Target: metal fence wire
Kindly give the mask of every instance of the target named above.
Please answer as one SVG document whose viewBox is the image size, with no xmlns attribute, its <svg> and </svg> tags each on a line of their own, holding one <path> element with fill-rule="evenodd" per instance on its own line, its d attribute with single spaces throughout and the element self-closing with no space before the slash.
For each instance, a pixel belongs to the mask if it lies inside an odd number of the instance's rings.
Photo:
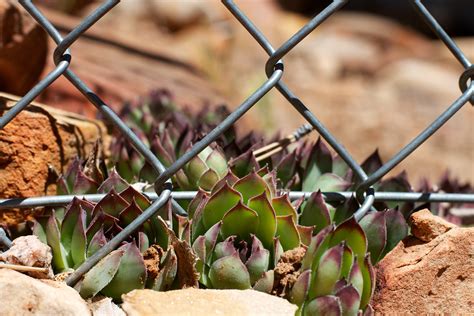
<svg viewBox="0 0 474 316">
<path fill-rule="evenodd" d="M 159 174 L 154 184 L 155 194 L 148 195 L 154 202 L 145 211 L 70 275 L 67 280 L 67 284 L 73 286 L 79 281 L 81 277 L 153 215 L 171 198 L 174 211 L 180 214 L 187 214 L 174 199 L 191 199 L 197 192 L 172 192 L 171 177 L 195 156 L 214 141 L 227 129 L 235 123 L 263 97 L 272 89 L 277 89 L 351 168 L 361 182 L 355 192 L 323 192 L 327 199 L 345 199 L 355 195 L 361 205 L 354 215 L 358 221 L 372 208 L 375 201 L 469 202 L 474 202 L 474 194 L 457 194 L 402 192 L 375 192 L 372 186 L 419 147 L 465 105 L 469 102 L 474 105 L 474 68 L 466 56 L 430 13 L 420 0 L 409 0 L 422 19 L 444 43 L 465 70 L 460 76 L 459 84 L 462 94 L 424 130 L 379 169 L 369 177 L 344 147 L 292 91 L 285 84 L 282 79 L 284 71 L 283 57 L 327 19 L 350 0 L 335 0 L 297 32 L 281 46 L 275 49 L 265 36 L 239 8 L 233 0 L 221 0 L 225 6 L 267 53 L 269 58 L 264 66 L 268 79 L 213 130 L 193 146 L 192 149 L 175 161 L 169 168 L 165 168 L 158 158 L 150 151 L 108 105 L 97 95 L 69 68 L 72 57 L 69 48 L 80 36 L 113 8 L 120 0 L 107 0 L 64 38 L 51 23 L 30 0 L 18 0 L 29 13 L 47 32 L 57 45 L 53 55 L 56 68 L 52 71 L 23 97 L 18 103 L 0 118 L 0 130 L 4 127 L 32 102 L 40 93 L 61 76 L 65 76 L 128 140 L 134 147 Z M 0 209 L 16 207 L 24 207 L 64 205 L 71 200 L 73 196 L 50 196 L 16 199 L 0 200 Z M 290 199 L 308 195 L 312 192 L 291 192 Z M 84 195 L 89 200 L 98 201 L 103 195 Z"/>
</svg>

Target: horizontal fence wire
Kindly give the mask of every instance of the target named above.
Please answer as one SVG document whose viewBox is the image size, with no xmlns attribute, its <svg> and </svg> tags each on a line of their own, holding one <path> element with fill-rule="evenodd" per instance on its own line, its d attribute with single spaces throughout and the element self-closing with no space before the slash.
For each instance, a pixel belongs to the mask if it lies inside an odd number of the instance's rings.
<svg viewBox="0 0 474 316">
<path fill-rule="evenodd" d="M 69 48 L 86 31 L 118 4 L 120 0 L 105 1 L 64 38 L 50 22 L 30 0 L 19 0 L 19 2 L 36 21 L 42 26 L 57 45 L 52 57 L 57 66 L 0 118 L 0 129 L 2 129 L 22 111 L 43 91 L 61 76 L 66 77 L 103 115 L 123 135 L 154 169 L 159 175 L 154 184 L 154 193 L 145 193 L 154 203 L 96 253 L 90 257 L 67 278 L 67 284 L 74 286 L 86 272 L 112 251 L 146 221 L 157 213 L 160 208 L 171 198 L 174 213 L 186 216 L 186 212 L 175 200 L 192 199 L 197 192 L 173 191 L 171 177 L 236 122 L 271 90 L 276 89 L 309 123 L 302 132 L 307 132 L 312 129 L 316 130 L 321 136 L 347 164 L 357 177 L 360 183 L 355 192 L 323 192 L 324 197 L 329 201 L 343 201 L 355 196 L 359 202 L 359 208 L 354 215 L 358 221 L 370 210 L 374 210 L 373 202 L 384 201 L 474 203 L 474 194 L 402 192 L 376 192 L 372 186 L 410 155 L 435 133 L 468 102 L 474 105 L 474 69 L 471 63 L 455 42 L 443 29 L 420 0 L 409 0 L 424 21 L 449 49 L 465 70 L 460 76 L 459 85 L 462 95 L 455 101 L 416 137 L 369 177 L 346 149 L 283 81 L 284 67 L 283 58 L 320 25 L 346 4 L 350 0 L 335 0 L 279 47 L 275 49 L 259 29 L 232 0 L 222 0 L 223 4 L 258 43 L 269 56 L 266 64 L 262 67 L 268 78 L 243 102 L 234 111 L 188 151 L 166 169 L 155 154 L 141 141 L 107 104 L 86 85 L 69 67 L 72 61 L 72 55 Z M 0 201 L 0 210 L 14 208 L 30 208 L 50 206 L 62 206 L 72 201 L 73 195 L 4 199 Z M 95 203 L 103 198 L 103 194 L 77 195 Z M 289 198 L 296 199 L 309 196 L 313 192 L 289 192 Z M 7 245 L 12 242 L 0 230 L 0 243 Z"/>
</svg>

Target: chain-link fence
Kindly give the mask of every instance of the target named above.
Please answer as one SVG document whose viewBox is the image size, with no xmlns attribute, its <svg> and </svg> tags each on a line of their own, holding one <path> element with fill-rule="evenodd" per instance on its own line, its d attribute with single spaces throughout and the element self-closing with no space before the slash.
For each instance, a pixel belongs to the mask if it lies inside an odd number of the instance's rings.
<svg viewBox="0 0 474 316">
<path fill-rule="evenodd" d="M 77 27 L 63 38 L 60 33 L 30 0 L 19 0 L 19 2 L 44 29 L 57 44 L 53 56 L 56 68 L 52 71 L 23 97 L 18 103 L 0 118 L 0 130 L 4 127 L 32 102 L 40 93 L 61 76 L 66 77 L 128 140 L 134 147 L 159 174 L 154 184 L 155 194 L 147 194 L 154 201 L 152 205 L 70 275 L 67 280 L 68 285 L 75 285 L 83 275 L 114 249 L 152 216 L 171 198 L 174 212 L 183 215 L 187 214 L 175 200 L 192 198 L 197 192 L 172 192 L 171 177 L 238 120 L 272 89 L 277 89 L 288 101 L 330 145 L 352 170 L 361 182 L 355 192 L 323 192 L 327 200 L 346 199 L 355 195 L 361 206 L 354 215 L 359 221 L 372 207 L 375 201 L 462 202 L 474 202 L 474 194 L 417 193 L 413 192 L 375 192 L 372 186 L 419 147 L 465 105 L 469 102 L 474 105 L 474 67 L 454 41 L 442 28 L 420 0 L 410 0 L 420 16 L 449 49 L 465 70 L 460 76 L 459 84 L 462 94 L 422 132 L 380 168 L 369 176 L 344 147 L 292 91 L 285 84 L 282 79 L 284 71 L 283 57 L 288 53 L 328 18 L 346 4 L 349 0 L 335 0 L 276 50 L 233 0 L 221 0 L 225 6 L 259 44 L 269 56 L 264 68 L 268 79 L 224 120 L 169 167 L 165 168 L 158 158 L 152 153 L 106 103 L 98 96 L 69 68 L 72 58 L 69 48 L 80 36 L 113 8 L 120 0 L 108 0 L 86 18 Z M 16 199 L 0 200 L 0 209 L 64 205 L 72 200 L 72 196 L 50 196 Z M 309 196 L 312 192 L 290 192 L 290 198 Z M 92 201 L 98 201 L 103 195 L 96 194 L 82 196 Z"/>
</svg>

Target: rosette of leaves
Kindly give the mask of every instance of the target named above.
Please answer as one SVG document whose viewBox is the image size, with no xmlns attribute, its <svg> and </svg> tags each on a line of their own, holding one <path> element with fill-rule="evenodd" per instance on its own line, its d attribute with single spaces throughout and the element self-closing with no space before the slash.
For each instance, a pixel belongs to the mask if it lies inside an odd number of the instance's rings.
<svg viewBox="0 0 474 316">
<path fill-rule="evenodd" d="M 201 276 L 200 283 L 206 287 L 223 289 L 228 288 L 244 289 L 251 288 L 269 293 L 273 286 L 273 268 L 283 252 L 298 247 L 302 244 L 309 245 L 313 228 L 297 225 L 298 215 L 295 208 L 290 202 L 287 195 L 276 195 L 276 187 L 275 174 L 265 168 L 258 171 L 254 171 L 242 178 L 236 177 L 231 171 L 220 181 L 216 185 L 210 193 L 201 190 L 189 206 L 188 210 L 192 220 L 189 238 L 199 259 L 197 266 Z"/>
<path fill-rule="evenodd" d="M 119 300 L 121 295 L 135 289 L 148 288 L 158 290 L 165 290 L 190 286 L 196 286 L 198 280 L 188 276 L 194 276 L 194 261 L 190 248 L 178 240 L 161 217 L 153 217 L 146 222 L 116 250 L 110 253 L 88 272 L 77 286 L 79 293 L 86 298 L 101 294 Z M 53 255 L 53 268 L 56 273 L 64 272 L 78 267 L 143 212 L 151 203 L 146 197 L 127 184 L 117 173 L 112 172 L 110 177 L 104 181 L 98 189 L 99 193 L 109 192 L 97 204 L 75 198 L 67 207 L 63 218 L 58 218 L 53 210 L 52 215 L 37 218 L 34 222 L 33 233 L 43 242 L 51 247 Z M 181 273 L 178 269 L 178 262 L 181 268 Z"/>
<path fill-rule="evenodd" d="M 386 209 L 382 211 L 370 212 L 362 218 L 359 223 L 367 235 L 368 243 L 368 249 L 370 253 L 373 265 L 380 260 L 402 240 L 408 235 L 408 225 L 401 211 L 396 209 Z M 321 190 L 312 194 L 308 199 L 306 203 L 301 206 L 299 221 L 301 225 L 314 227 L 314 234 L 318 233 L 331 225 L 338 225 L 350 219 L 359 207 L 358 203 L 353 198 L 342 204 L 337 207 L 332 207 L 325 202 Z"/>
<path fill-rule="evenodd" d="M 375 287 L 375 273 L 369 256 L 367 252 L 367 239 L 361 226 L 352 217 L 337 226 L 329 225 L 312 238 L 301 263 L 300 273 L 288 295 L 288 299 L 299 307 L 297 315 L 358 315 L 365 311 L 369 313 L 371 309 L 369 303 Z"/>
</svg>

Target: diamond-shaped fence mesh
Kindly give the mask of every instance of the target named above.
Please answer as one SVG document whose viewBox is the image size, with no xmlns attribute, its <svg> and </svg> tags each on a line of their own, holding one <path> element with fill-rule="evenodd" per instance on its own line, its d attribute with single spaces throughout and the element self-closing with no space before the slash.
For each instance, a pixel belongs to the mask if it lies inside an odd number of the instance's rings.
<svg viewBox="0 0 474 316">
<path fill-rule="evenodd" d="M 4 127 L 32 102 L 40 93 L 61 76 L 66 77 L 91 103 L 95 105 L 105 118 L 117 128 L 156 171 L 159 175 L 154 184 L 155 194 L 148 194 L 154 203 L 97 252 L 83 263 L 67 280 L 68 285 L 75 285 L 82 276 L 152 216 L 171 198 L 174 212 L 183 215 L 187 214 L 174 199 L 191 199 L 197 192 L 172 192 L 171 177 L 195 156 L 219 137 L 223 132 L 235 123 L 263 97 L 272 89 L 278 90 L 288 101 L 308 122 L 348 165 L 359 179 L 360 184 L 355 192 L 323 192 L 327 199 L 346 199 L 355 195 L 361 205 L 354 215 L 359 220 L 372 208 L 375 201 L 461 202 L 474 202 L 474 194 L 459 194 L 400 192 L 376 192 L 372 186 L 419 147 L 465 105 L 469 102 L 474 105 L 474 67 L 454 41 L 442 28 L 420 0 L 410 0 L 414 8 L 433 31 L 444 43 L 465 70 L 460 76 L 459 84 L 462 94 L 441 114 L 415 138 L 380 168 L 369 177 L 344 147 L 292 91 L 285 84 L 282 79 L 284 71 L 283 58 L 297 45 L 327 19 L 346 4 L 349 0 L 335 0 L 276 50 L 233 0 L 222 0 L 224 5 L 268 54 L 269 58 L 264 67 L 268 79 L 216 127 L 169 167 L 165 168 L 158 158 L 140 140 L 106 103 L 98 96 L 69 68 L 72 56 L 68 48 L 87 30 L 118 4 L 120 0 L 107 0 L 64 38 L 58 31 L 30 0 L 18 0 L 29 13 L 47 32 L 57 45 L 53 55 L 56 68 L 52 71 L 23 97 L 18 103 L 0 118 L 0 130 Z M 19 207 L 54 206 L 66 204 L 71 201 L 72 196 L 48 196 L 17 199 L 0 200 L 0 209 Z M 312 192 L 290 192 L 290 199 L 308 195 Z M 104 195 L 97 194 L 83 196 L 92 201 L 97 201 Z"/>
</svg>

